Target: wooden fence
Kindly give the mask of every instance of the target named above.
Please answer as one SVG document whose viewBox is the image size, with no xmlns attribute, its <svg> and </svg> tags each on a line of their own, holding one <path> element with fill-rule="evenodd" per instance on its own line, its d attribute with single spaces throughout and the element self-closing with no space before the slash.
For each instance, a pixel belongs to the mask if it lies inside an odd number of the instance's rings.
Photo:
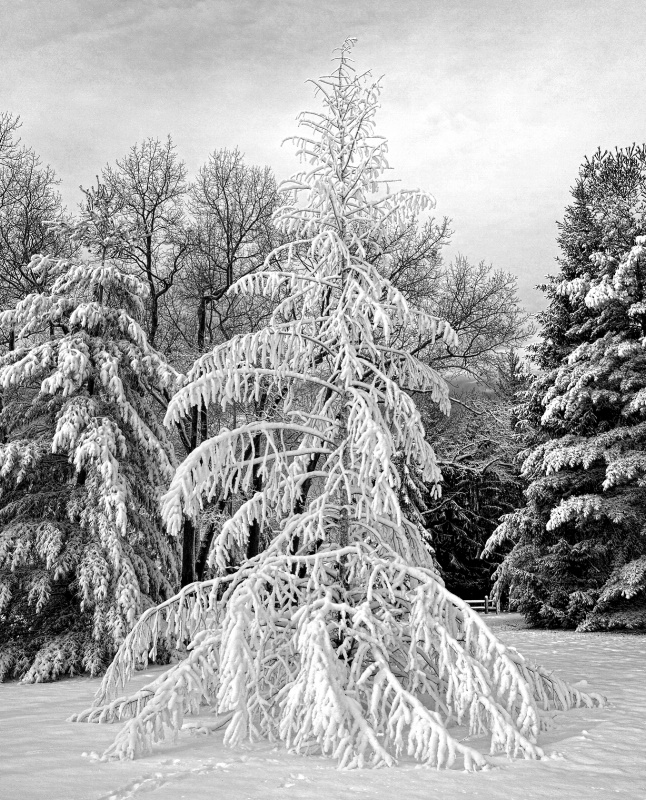
<svg viewBox="0 0 646 800">
<path fill-rule="evenodd" d="M 474 610 L 484 614 L 495 613 L 501 613 L 494 602 L 487 595 L 482 599 L 466 599 L 465 602 Z"/>
</svg>

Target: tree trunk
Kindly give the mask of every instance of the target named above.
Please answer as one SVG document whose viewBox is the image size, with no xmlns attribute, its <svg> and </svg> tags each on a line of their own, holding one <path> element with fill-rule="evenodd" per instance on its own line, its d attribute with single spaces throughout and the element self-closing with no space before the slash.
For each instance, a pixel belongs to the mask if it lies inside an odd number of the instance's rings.
<svg viewBox="0 0 646 800">
<path fill-rule="evenodd" d="M 183 530 L 182 565 L 181 583 L 182 587 L 196 580 L 204 574 L 208 552 L 213 535 L 211 535 L 205 554 L 201 546 L 199 560 L 197 553 L 196 528 L 194 522 L 185 516 Z M 191 407 L 191 415 L 188 453 L 193 452 L 198 444 L 198 437 L 201 433 L 201 442 L 207 438 L 207 410 L 203 401 L 200 407 L 196 405 Z M 198 309 L 198 334 L 197 338 L 198 348 L 201 353 L 204 344 L 205 334 L 206 305 L 207 297 L 202 297 Z"/>
<path fill-rule="evenodd" d="M 260 553 L 260 522 L 255 518 L 251 525 L 250 523 L 247 550 L 247 558 L 252 558 Z M 259 472 L 259 465 L 255 465 L 253 468 L 252 488 L 254 493 L 261 491 L 263 482 Z M 260 436 L 255 436 L 253 446 L 253 458 L 257 454 L 260 442 Z"/>
<path fill-rule="evenodd" d="M 252 558 L 259 554 L 260 548 L 260 523 L 255 518 L 249 527 L 249 533 L 247 551 L 247 559 Z"/>
<path fill-rule="evenodd" d="M 147 278 L 150 290 L 151 313 L 149 334 L 148 338 L 151 346 L 154 346 L 157 331 L 159 323 L 158 310 L 159 299 L 155 290 L 154 279 L 152 267 L 152 234 L 146 235 L 146 268 Z"/>
<path fill-rule="evenodd" d="M 197 576 L 195 567 L 196 561 L 195 553 L 196 551 L 196 531 L 193 521 L 189 518 L 185 516 L 183 530 L 182 563 L 181 586 L 183 587 L 195 581 Z"/>
<path fill-rule="evenodd" d="M 203 400 L 202 402 L 200 413 L 200 441 L 203 442 L 208 438 L 208 422 L 207 409 Z"/>
<path fill-rule="evenodd" d="M 210 300 L 208 296 L 203 296 L 200 301 L 198 312 L 198 333 L 197 338 L 198 352 L 202 354 L 205 342 L 206 318 L 206 305 Z M 200 417 L 199 421 L 200 427 L 200 439 L 203 443 L 208 437 L 208 420 L 206 404 L 202 401 L 200 412 Z"/>
<path fill-rule="evenodd" d="M 9 353 L 15 349 L 15 335 L 14 330 L 15 329 L 11 328 L 9 334 L 8 349 Z M 3 426 L 0 430 L 0 443 L 5 444 L 8 439 L 7 429 Z M 0 392 L 0 414 L 3 409 L 3 396 Z"/>
</svg>

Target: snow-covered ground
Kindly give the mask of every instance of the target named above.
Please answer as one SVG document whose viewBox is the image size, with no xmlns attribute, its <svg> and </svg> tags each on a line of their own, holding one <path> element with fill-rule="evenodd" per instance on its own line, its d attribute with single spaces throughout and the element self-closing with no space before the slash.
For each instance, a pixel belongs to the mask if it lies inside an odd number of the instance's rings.
<svg viewBox="0 0 646 800">
<path fill-rule="evenodd" d="M 547 757 L 541 762 L 497 760 L 495 768 L 477 774 L 454 770 L 439 772 L 405 764 L 390 770 L 340 772 L 327 759 L 298 757 L 266 744 L 235 751 L 223 747 L 221 734 L 207 736 L 183 731 L 177 744 L 160 747 L 152 756 L 133 762 L 100 762 L 95 756 L 111 742 L 117 726 L 65 723 L 66 716 L 90 705 L 98 680 L 81 678 L 40 685 L 0 684 L 0 800 L 140 800 L 203 800 L 222 797 L 228 800 L 358 800 L 362 799 L 397 800 L 477 798 L 481 800 L 532 800 L 559 798 L 575 800 L 616 797 L 646 800 L 646 637 L 637 635 L 534 631 L 523 630 L 514 614 L 490 619 L 503 641 L 583 688 L 604 693 L 611 703 L 607 708 L 578 710 L 556 715 L 554 727 L 541 741 Z M 133 688 L 146 683 L 159 671 L 156 667 L 139 674 L 132 684 Z"/>
</svg>

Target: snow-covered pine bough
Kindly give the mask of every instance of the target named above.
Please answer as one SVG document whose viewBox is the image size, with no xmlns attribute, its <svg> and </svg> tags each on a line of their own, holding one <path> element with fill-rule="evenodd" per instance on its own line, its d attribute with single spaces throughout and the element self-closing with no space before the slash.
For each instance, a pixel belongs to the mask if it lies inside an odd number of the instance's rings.
<svg viewBox="0 0 646 800">
<path fill-rule="evenodd" d="M 221 429 L 192 452 L 177 471 L 162 506 L 168 531 L 179 536 L 185 516 L 197 519 L 204 505 L 229 496 L 242 499 L 215 539 L 210 559 L 218 577 L 184 587 L 176 596 L 144 613 L 127 635 L 106 674 L 93 707 L 72 719 L 91 722 L 126 721 L 104 757 L 134 758 L 181 729 L 185 716 L 208 706 L 228 746 L 260 739 L 279 741 L 296 752 L 329 754 L 343 767 L 391 766 L 403 755 L 430 766 L 482 769 L 488 758 L 465 741 L 468 736 L 490 735 L 490 752 L 540 759 L 539 734 L 547 725 L 549 711 L 602 704 L 602 697 L 584 694 L 500 643 L 477 614 L 444 587 L 417 525 L 403 516 L 399 500 L 403 482 L 397 463 L 411 464 L 438 493 L 441 474 L 410 392 L 426 392 L 448 414 L 448 387 L 434 369 L 411 355 L 406 340 L 455 343 L 450 325 L 411 305 L 388 278 L 388 255 L 381 252 L 382 237 L 434 205 L 429 194 L 405 191 L 389 194 L 382 176 L 387 167 L 386 142 L 373 131 L 380 85 L 354 72 L 350 55 L 354 40 L 344 42 L 333 74 L 315 82 L 324 112 L 300 116 L 304 134 L 294 139 L 305 168 L 281 187 L 290 197 L 274 217 L 287 242 L 271 253 L 262 271 L 243 277 L 230 291 L 271 298 L 275 305 L 267 328 L 234 338 L 199 359 L 169 406 L 166 422 L 172 425 L 197 406 L 219 403 L 223 414 L 269 397 L 274 414 L 241 426 Z M 134 696 L 117 697 L 136 668 L 155 658 L 160 641 L 172 646 L 189 641 L 187 657 Z M 269 545 L 228 574 L 232 554 L 245 545 L 251 525 L 260 525 Z"/>
</svg>

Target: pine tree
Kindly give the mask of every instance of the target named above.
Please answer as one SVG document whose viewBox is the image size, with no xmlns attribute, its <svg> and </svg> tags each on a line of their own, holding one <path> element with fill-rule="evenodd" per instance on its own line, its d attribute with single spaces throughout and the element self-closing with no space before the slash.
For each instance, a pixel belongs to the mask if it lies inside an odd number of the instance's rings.
<svg viewBox="0 0 646 800">
<path fill-rule="evenodd" d="M 151 396 L 174 386 L 178 375 L 151 349 L 137 320 L 147 290 L 113 258 L 128 233 L 102 186 L 88 193 L 85 211 L 76 225 L 62 224 L 62 229 L 85 247 L 87 258 L 71 262 L 36 255 L 29 265 L 30 271 L 45 289 L 31 294 L 0 317 L 0 326 L 10 331 L 16 347 L 0 359 L 0 384 L 4 402 L 0 419 L 0 677 L 21 677 L 26 681 L 42 681 L 85 670 L 94 675 L 104 669 L 141 612 L 178 590 L 176 545 L 167 537 L 159 513 L 159 497 L 174 473 L 172 446 L 151 408 Z"/>
<path fill-rule="evenodd" d="M 257 463 L 263 483 L 222 527 L 212 554 L 223 573 L 214 579 L 186 587 L 175 598 L 144 614 L 127 638 L 106 675 L 94 707 L 77 718 L 98 722 L 130 717 L 106 755 L 131 758 L 180 728 L 185 713 L 210 703 L 230 745 L 261 737 L 279 740 L 300 753 L 320 752 L 337 758 L 341 766 L 392 765 L 403 752 L 428 765 L 448 766 L 461 757 L 467 770 L 484 766 L 487 758 L 447 730 L 450 723 L 464 724 L 472 733 L 490 731 L 492 752 L 540 756 L 536 740 L 543 720 L 542 709 L 594 702 L 504 647 L 464 603 L 446 591 L 425 552 L 417 526 L 402 515 L 397 457 L 420 470 L 424 482 L 437 484 L 441 477 L 417 410 L 405 387 L 427 392 L 448 413 L 447 385 L 433 370 L 390 344 L 391 333 L 402 325 L 415 326 L 424 338 L 435 334 L 454 342 L 450 326 L 411 307 L 365 256 L 383 223 L 430 206 L 430 197 L 418 192 L 383 193 L 387 143 L 373 131 L 379 87 L 352 70 L 349 39 L 341 50 L 336 71 L 316 83 L 325 111 L 300 117 L 304 133 L 295 140 L 306 167 L 282 188 L 292 192 L 292 201 L 276 211 L 276 223 L 289 240 L 258 273 L 239 280 L 231 291 L 273 296 L 287 290 L 264 330 L 236 337 L 199 359 L 169 407 L 167 423 L 180 419 L 199 403 L 245 404 L 265 392 L 277 399 L 277 416 L 228 428 L 200 445 L 179 468 L 163 503 L 163 514 L 172 532 L 180 532 L 184 514 L 197 515 L 203 502 L 252 487 Z M 193 637 L 188 657 L 136 696 L 113 699 L 137 662 L 154 652 L 159 638 Z M 254 520 L 269 540 L 268 548 L 226 575 L 230 549 L 245 545 Z"/>
<path fill-rule="evenodd" d="M 498 587 L 509 589 L 511 598 L 533 624 L 575 626 L 584 629 L 646 626 L 646 507 L 642 492 L 646 474 L 644 404 L 646 393 L 646 311 L 645 281 L 646 185 L 646 147 L 633 147 L 613 153 L 598 153 L 583 164 L 561 231 L 560 274 L 549 284 L 550 306 L 542 317 L 543 341 L 537 349 L 537 361 L 542 370 L 527 393 L 525 407 L 530 439 L 522 470 L 528 483 L 526 506 L 506 518 L 491 543 L 511 538 L 516 544 L 499 571 Z"/>
</svg>

